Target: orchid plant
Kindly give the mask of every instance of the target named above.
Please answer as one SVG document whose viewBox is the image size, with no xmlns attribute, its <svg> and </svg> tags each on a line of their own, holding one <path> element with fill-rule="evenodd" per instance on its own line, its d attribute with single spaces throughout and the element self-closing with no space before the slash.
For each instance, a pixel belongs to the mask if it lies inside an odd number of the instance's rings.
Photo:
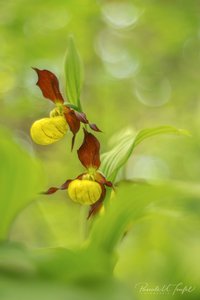
<svg viewBox="0 0 200 300">
<path fill-rule="evenodd" d="M 88 129 L 88 125 L 91 130 L 98 132 L 102 132 L 94 123 L 90 123 L 82 109 L 80 98 L 80 90 L 82 78 L 82 64 L 78 53 L 74 44 L 73 38 L 70 38 L 65 63 L 66 91 L 68 103 L 65 101 L 59 87 L 59 81 L 55 74 L 47 70 L 40 70 L 37 68 L 32 68 L 37 72 L 38 78 L 37 84 L 41 90 L 44 97 L 48 99 L 54 103 L 55 107 L 50 113 L 50 116 L 36 121 L 32 124 L 30 132 L 34 142 L 41 145 L 48 145 L 56 142 L 63 138 L 67 132 L 69 128 L 73 135 L 72 140 L 71 149 L 73 150 L 76 135 L 80 129 L 82 123 L 84 136 L 82 144 L 77 151 L 78 157 L 82 165 L 86 168 L 85 172 L 79 175 L 74 179 L 68 179 L 59 187 L 50 187 L 47 191 L 43 193 L 48 195 L 53 194 L 59 190 L 68 190 L 69 198 L 73 201 L 82 205 L 90 206 L 88 218 L 100 211 L 107 194 L 107 189 L 112 189 L 116 181 L 117 175 L 119 171 L 127 162 L 135 147 L 147 138 L 155 135 L 168 133 L 181 135 L 182 134 L 188 135 L 187 131 L 175 128 L 171 126 L 162 126 L 154 128 L 146 129 L 139 131 L 136 135 L 133 131 L 126 132 L 120 137 L 120 141 L 117 141 L 116 146 L 110 151 L 103 154 L 100 158 L 100 142 Z M 108 191 L 108 198 L 112 194 Z"/>
<path fill-rule="evenodd" d="M 35 121 L 31 127 L 30 133 L 34 142 L 41 145 L 48 145 L 56 142 L 63 138 L 69 129 L 72 133 L 71 155 L 74 155 L 76 133 L 83 134 L 82 142 L 77 148 L 77 156 L 85 171 L 74 179 L 68 179 L 59 187 L 50 187 L 44 194 L 53 196 L 56 191 L 67 190 L 69 198 L 76 203 L 89 208 L 88 217 L 95 221 L 88 224 L 87 234 L 80 243 L 80 247 L 69 248 L 62 239 L 57 240 L 56 232 L 60 232 L 60 225 L 55 231 L 55 225 L 48 221 L 48 230 L 52 231 L 52 235 L 47 232 L 41 249 L 40 236 L 36 249 L 30 245 L 26 248 L 23 243 L 15 244 L 10 237 L 10 230 L 18 214 L 31 204 L 37 185 L 37 190 L 43 189 L 43 183 L 41 179 L 43 175 L 39 161 L 31 156 L 19 146 L 8 132 L 0 129 L 1 142 L 0 153 L 3 159 L 2 168 L 0 170 L 1 184 L 0 219 L 0 273 L 2 282 L 7 284 L 7 299 L 16 299 L 16 287 L 20 287 L 18 291 L 22 296 L 18 299 L 27 299 L 27 295 L 31 295 L 35 299 L 64 299 L 103 299 L 103 298 L 133 300 L 132 294 L 124 292 L 123 286 L 113 275 L 117 261 L 116 248 L 130 225 L 152 212 L 152 208 L 159 209 L 166 213 L 169 218 L 177 217 L 177 214 L 169 214 L 169 210 L 177 209 L 172 203 L 176 204 L 184 214 L 177 221 L 178 228 L 184 221 L 183 229 L 185 230 L 185 220 L 188 221 L 188 207 L 198 208 L 200 191 L 196 184 L 189 183 L 171 182 L 155 184 L 138 184 L 131 182 L 119 183 L 126 177 L 120 176 L 119 171 L 125 166 L 136 147 L 146 139 L 161 134 L 189 135 L 187 131 L 169 126 L 160 126 L 153 128 L 142 129 L 138 132 L 124 129 L 121 133 L 116 135 L 114 146 L 107 152 L 101 154 L 101 144 L 98 138 L 100 131 L 96 125 L 90 123 L 82 109 L 80 98 L 80 94 L 82 78 L 80 57 L 76 49 L 72 38 L 70 38 L 65 63 L 65 70 L 67 102 L 60 91 L 58 78 L 51 71 L 34 68 L 38 76 L 37 84 L 41 90 L 44 97 L 52 101 L 55 106 L 48 117 Z M 24 223 L 20 226 L 27 223 L 28 218 L 25 212 Z M 114 199 L 112 205 L 108 205 L 114 193 Z M 45 242 L 49 235 L 52 243 Z M 1 284 L 3 295 L 6 295 L 5 290 Z M 37 234 L 41 227 L 39 222 L 38 229 Z M 193 218 L 194 210 L 190 212 Z M 36 201 L 36 208 L 40 207 Z M 113 291 L 117 297 L 113 298 Z M 148 245 L 144 247 L 149 251 Z M 49 216 L 45 211 L 44 216 Z M 58 209 L 61 209 L 58 201 Z M 171 253 L 167 247 L 167 253 Z M 169 244 L 173 245 L 171 239 Z"/>
</svg>

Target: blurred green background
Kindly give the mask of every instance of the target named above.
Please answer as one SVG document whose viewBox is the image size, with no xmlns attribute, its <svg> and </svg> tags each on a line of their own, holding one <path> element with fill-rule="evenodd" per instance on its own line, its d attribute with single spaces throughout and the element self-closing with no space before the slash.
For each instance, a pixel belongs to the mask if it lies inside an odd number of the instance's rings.
<svg viewBox="0 0 200 300">
<path fill-rule="evenodd" d="M 47 116 L 53 107 L 51 103 L 42 97 L 40 90 L 36 85 L 37 77 L 31 67 L 51 70 L 59 77 L 61 88 L 64 94 L 64 72 L 63 63 L 69 34 L 73 34 L 84 64 L 84 83 L 81 95 L 83 108 L 90 120 L 98 125 L 103 132 L 100 136 L 102 152 L 109 149 L 109 141 L 112 135 L 130 126 L 136 130 L 166 124 L 190 130 L 192 138 L 178 138 L 171 136 L 157 137 L 146 142 L 138 148 L 129 161 L 123 173 L 127 179 L 155 179 L 199 183 L 200 123 L 200 29 L 199 24 L 200 10 L 199 1 L 176 0 L 112 1 L 73 0 L 41 1 L 10 0 L 6 1 L 0 0 L 0 108 L 1 114 L 0 125 L 2 129 L 0 144 L 2 149 L 1 164 L 1 184 L 15 182 L 15 193 L 10 196 L 16 204 L 18 199 L 33 200 L 16 218 L 9 232 L 9 239 L 35 248 L 64 246 L 70 249 L 79 245 L 84 239 L 85 230 L 81 225 L 87 211 L 69 201 L 64 191 L 49 197 L 40 196 L 39 192 L 52 185 L 58 186 L 68 178 L 74 178 L 83 170 L 75 155 L 70 153 L 70 133 L 61 141 L 48 147 L 38 146 L 32 142 L 29 133 L 31 124 L 36 120 Z M 198 254 L 200 250 L 198 235 L 200 228 L 197 215 L 188 216 L 184 219 L 170 213 L 159 213 L 138 223 L 124 239 L 118 250 L 119 260 L 115 270 L 116 277 L 120 279 L 136 293 L 135 283 L 146 282 L 153 285 L 182 282 L 197 287 L 200 280 Z M 162 299 L 159 295 L 138 293 L 138 299 Z M 26 168 L 26 154 L 35 167 Z M 188 299 L 188 294 L 181 295 L 177 293 L 177 299 Z M 32 182 L 29 192 L 25 193 L 23 188 Z M 75 147 L 81 143 L 81 137 L 79 133 Z M 190 299 L 195 299 L 196 294 L 189 294 Z M 5 152 L 10 168 L 7 168 Z M 4 188 L 6 196 L 9 185 Z M 17 156 L 18 150 L 23 154 Z"/>
</svg>

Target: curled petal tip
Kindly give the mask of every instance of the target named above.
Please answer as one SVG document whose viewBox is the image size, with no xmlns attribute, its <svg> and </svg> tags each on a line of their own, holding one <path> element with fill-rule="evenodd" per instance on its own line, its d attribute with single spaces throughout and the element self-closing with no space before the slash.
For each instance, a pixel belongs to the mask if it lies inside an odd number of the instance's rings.
<svg viewBox="0 0 200 300">
<path fill-rule="evenodd" d="M 42 194 L 49 195 L 54 193 L 58 191 L 59 190 L 65 190 L 67 189 L 69 185 L 72 180 L 70 179 L 68 180 L 67 180 L 59 187 L 50 187 L 47 191 L 40 193 Z"/>
<path fill-rule="evenodd" d="M 72 138 L 71 147 L 71 152 L 72 152 L 74 147 L 76 136 L 76 134 L 74 134 Z"/>
<path fill-rule="evenodd" d="M 108 181 L 106 181 L 105 185 L 109 187 L 113 187 L 113 186 L 112 182 Z"/>
<path fill-rule="evenodd" d="M 75 111 L 75 113 L 76 117 L 80 120 L 79 121 L 85 124 L 88 124 L 88 121 L 86 116 L 85 113 L 81 112 L 79 112 Z"/>
<path fill-rule="evenodd" d="M 87 219 L 88 219 L 93 215 L 94 215 L 99 212 L 103 204 L 104 199 L 106 195 L 106 191 L 105 187 L 101 184 L 101 190 L 102 188 L 101 196 L 98 201 L 91 205 L 90 208 L 90 209 L 88 213 Z"/>
<path fill-rule="evenodd" d="M 53 187 L 50 188 L 46 191 L 41 193 L 41 194 L 48 195 L 55 193 L 59 188 Z"/>
<path fill-rule="evenodd" d="M 91 216 L 97 214 L 95 213 L 99 212 L 103 204 L 103 202 L 101 201 L 97 201 L 93 206 L 92 204 L 88 213 L 87 220 L 89 220 Z"/>
<path fill-rule="evenodd" d="M 96 126 L 98 125 L 91 123 L 93 124 L 89 124 L 90 128 L 95 131 L 98 132 L 103 132 Z"/>
</svg>

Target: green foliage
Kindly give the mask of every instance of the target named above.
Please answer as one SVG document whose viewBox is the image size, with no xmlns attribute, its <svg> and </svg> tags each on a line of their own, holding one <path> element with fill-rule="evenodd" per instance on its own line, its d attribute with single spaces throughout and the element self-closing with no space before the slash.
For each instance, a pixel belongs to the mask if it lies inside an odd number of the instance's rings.
<svg viewBox="0 0 200 300">
<path fill-rule="evenodd" d="M 196 205 L 196 213 L 198 214 L 200 207 L 198 203 L 200 195 L 200 189 L 196 186 L 191 185 L 187 186 L 173 183 L 152 185 L 146 184 L 136 184 L 132 182 L 127 182 L 125 183 L 121 183 L 117 189 L 115 199 L 111 200 L 106 214 L 99 218 L 94 227 L 91 234 L 91 246 L 95 246 L 109 253 L 112 253 L 128 228 L 130 224 L 134 224 L 145 217 L 151 215 L 152 211 L 152 207 L 158 210 L 161 208 L 170 209 L 183 213 L 187 212 L 188 205 Z"/>
<path fill-rule="evenodd" d="M 75 105 L 81 110 L 80 95 L 81 88 L 82 82 L 82 73 L 83 71 L 80 56 L 76 48 L 73 37 L 71 35 L 68 40 L 68 46 L 66 55 L 65 60 L 65 74 L 66 90 L 68 101 Z"/>
<path fill-rule="evenodd" d="M 41 184 L 42 184 L 41 177 L 42 179 L 42 174 L 40 165 L 38 161 L 19 146 L 13 139 L 10 133 L 6 130 L 0 128 L 0 155 L 1 159 L 0 178 L 0 188 L 1 192 L 0 203 L 0 240 L 5 239 L 8 235 L 8 233 L 11 223 L 18 213 L 27 205 L 31 202 L 38 193 L 42 187 Z"/>
<path fill-rule="evenodd" d="M 87 251 L 83 250 L 74 252 L 64 249 L 52 249 L 29 251 L 21 246 L 14 244 L 7 244 L 5 243 L 0 245 L 0 288 L 3 296 L 2 300 L 18 300 L 33 299 L 44 300 L 49 299 L 53 300 L 60 299 L 90 300 L 95 299 L 100 300 L 107 297 L 110 299 L 117 300 L 123 299 L 128 300 L 132 300 L 130 292 L 126 289 L 124 285 L 111 277 L 108 270 L 108 259 L 109 257 L 99 251 L 95 252 Z M 97 258 L 100 267 L 97 268 L 96 260 L 91 258 Z"/>
<path fill-rule="evenodd" d="M 34 299 L 43 300 L 64 300 L 68 299 L 79 300 L 92 300 L 94 299 L 99 300 L 108 298 L 112 300 L 133 300 L 134 298 L 128 290 L 127 292 L 127 287 L 117 280 L 102 280 L 101 284 L 93 282 L 91 284 L 73 284 L 66 286 L 66 283 L 61 283 L 57 281 L 48 280 L 40 278 L 36 279 L 28 280 L 24 278 L 2 277 L 0 279 L 0 285 L 1 291 L 3 295 L 3 300 L 36 300 Z"/>
<path fill-rule="evenodd" d="M 114 300 L 134 300 L 131 290 L 113 277 L 113 273 L 118 263 L 117 257 L 115 252 L 125 233 L 140 222 L 159 211 L 166 212 L 172 210 L 179 213 L 176 223 L 178 227 L 183 226 L 184 219 L 196 218 L 200 210 L 199 203 L 200 191 L 198 186 L 170 182 L 166 184 L 153 185 L 141 184 L 135 184 L 130 182 L 120 184 L 117 190 L 116 197 L 108 204 L 105 214 L 97 218 L 86 242 L 75 250 L 69 250 L 64 248 L 28 249 L 13 243 L 0 243 L 0 288 L 4 296 L 3 300 L 34 299 L 61 299 L 66 297 L 76 299 L 101 299 L 107 297 Z M 8 227 L 17 213 L 32 200 L 36 192 L 40 189 L 41 171 L 37 161 L 18 145 L 7 131 L 1 129 L 1 155 L 2 159 L 1 180 L 2 185 L 1 210 L 1 230 L 1 240 L 8 235 Z M 49 201 L 44 205 L 43 215 L 44 219 L 48 218 L 48 205 L 52 206 Z M 147 130 L 146 134 L 137 134 L 136 142 L 141 140 L 150 134 Z M 6 206 L 7 199 L 12 200 L 12 205 Z M 4 184 L 6 179 L 7 187 L 3 189 Z M 19 172 L 12 172 L 14 167 Z M 8 216 L 5 223 L 4 215 Z M 12 183 L 12 190 L 8 184 Z M 169 217 L 174 218 L 172 213 Z M 55 229 L 59 231 L 58 225 Z M 169 132 L 169 128 L 164 130 Z M 171 132 L 176 130 L 171 128 Z"/>
<path fill-rule="evenodd" d="M 199 95 L 199 70 L 200 66 L 199 45 L 199 18 L 198 14 L 199 0 L 189 1 L 156 1 L 134 2 L 132 9 L 123 11 L 129 1 L 125 3 L 87 0 L 83 3 L 74 1 L 37 1 L 37 6 L 35 1 L 15 0 L 17 1 L 1 1 L 1 68 L 0 75 L 1 123 L 8 127 L 13 131 L 17 130 L 24 134 L 29 128 L 32 121 L 41 114 L 49 110 L 48 101 L 42 101 L 39 92 L 33 85 L 37 81 L 29 66 L 36 66 L 60 73 L 58 69 L 59 59 L 65 51 L 65 38 L 71 31 L 76 36 L 86 69 L 86 83 L 81 97 L 86 100 L 85 104 L 87 115 L 93 119 L 108 136 L 125 126 L 150 127 L 169 122 L 178 127 L 189 128 L 194 138 L 190 139 L 174 139 L 169 144 L 169 139 L 158 140 L 156 146 L 151 148 L 151 155 L 162 160 L 168 168 L 171 182 L 158 186 L 137 185 L 132 183 L 119 186 L 116 199 L 107 202 L 106 213 L 94 221 L 94 226 L 86 245 L 82 245 L 75 251 L 60 249 L 41 251 L 33 251 L 30 247 L 49 247 L 73 245 L 80 224 L 78 207 L 69 202 L 65 192 L 60 192 L 52 198 L 41 197 L 38 206 L 35 202 L 20 213 L 21 209 L 35 199 L 36 194 L 44 189 L 40 168 L 34 158 L 19 147 L 8 132 L 1 130 L 0 137 L 0 158 L 1 162 L 0 175 L 0 239 L 17 240 L 29 246 L 28 249 L 11 244 L 7 245 L 0 244 L 0 299 L 5 300 L 103 299 L 128 300 L 161 299 L 162 295 L 135 294 L 135 283 L 142 282 L 152 283 L 152 287 L 181 282 L 195 286 L 196 291 L 190 294 L 163 295 L 166 300 L 199 299 L 200 268 L 199 263 L 200 244 L 199 239 L 199 189 L 198 184 L 200 176 L 199 159 L 200 126 Z M 43 162 L 49 184 L 61 183 L 69 176 L 74 179 L 80 167 L 62 142 L 57 145 L 50 147 L 44 151 L 42 147 L 35 147 L 35 151 Z M 137 137 L 133 132 L 117 139 L 120 146 L 124 142 L 125 150 L 119 149 L 119 155 L 112 150 L 102 156 L 103 160 L 102 168 L 111 178 L 115 178 L 118 171 L 127 160 L 134 147 L 150 134 L 144 130 Z M 72 108 L 80 111 L 80 77 L 77 53 L 73 52 L 67 66 L 74 78 L 69 88 L 66 74 L 66 91 Z M 114 276 L 121 279 L 132 288 L 135 296 L 129 295 L 128 288 L 109 276 L 114 266 Z M 128 24 L 130 20 L 134 22 L 131 26 L 116 28 Z M 9 227 L 12 227 L 12 235 L 8 237 Z M 99 275 L 94 266 L 100 267 Z M 115 254 L 116 250 L 118 254 L 117 265 Z M 104 134 L 101 141 L 106 142 Z M 186 182 L 198 182 L 196 185 Z M 129 232 L 124 236 L 124 230 Z M 54 232 L 50 237 L 49 231 Z M 95 280 L 90 279 L 94 274 Z M 15 222 L 11 222 L 16 215 Z M 86 276 L 88 281 L 82 280 Z"/>
<path fill-rule="evenodd" d="M 1 291 L 4 291 L 4 300 L 21 299 L 26 299 L 28 293 L 30 293 L 29 299 L 50 299 L 62 299 L 63 295 L 79 300 L 80 299 L 100 299 L 106 295 L 111 299 L 115 300 L 128 299 L 134 299 L 127 287 L 126 288 L 112 276 L 113 270 L 117 262 L 115 251 L 120 241 L 123 243 L 123 235 L 140 222 L 152 215 L 155 211 L 172 209 L 180 214 L 176 223 L 179 228 L 188 218 L 188 205 L 193 207 L 189 214 L 192 217 L 197 216 L 200 210 L 199 204 L 200 191 L 198 186 L 171 183 L 155 185 L 137 185 L 130 182 L 121 184 L 118 189 L 117 195 L 104 215 L 97 219 L 86 244 L 78 249 L 73 251 L 62 248 L 34 250 L 28 250 L 19 245 L 5 243 L 0 245 L 0 283 Z M 23 285 L 23 289 L 19 287 Z M 13 287 L 8 289 L 8 286 Z"/>
<path fill-rule="evenodd" d="M 159 126 L 161 127 L 150 128 L 141 130 L 136 134 L 132 132 L 128 132 L 120 137 L 118 136 L 116 143 L 117 144 L 113 149 L 108 152 L 104 153 L 101 158 L 102 158 L 101 170 L 105 175 L 108 180 L 114 181 L 120 168 L 124 166 L 128 160 L 136 146 L 138 146 L 141 142 L 150 137 L 162 134 L 167 134 L 184 135 L 189 136 L 189 132 L 185 130 L 176 128 L 171 126 Z"/>
</svg>

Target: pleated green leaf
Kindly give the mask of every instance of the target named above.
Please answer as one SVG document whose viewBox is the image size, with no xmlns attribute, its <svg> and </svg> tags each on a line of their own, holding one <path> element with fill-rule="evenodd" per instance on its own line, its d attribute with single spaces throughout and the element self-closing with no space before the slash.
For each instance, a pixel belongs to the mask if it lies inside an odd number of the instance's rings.
<svg viewBox="0 0 200 300">
<path fill-rule="evenodd" d="M 116 248 L 123 236 L 132 226 L 134 224 L 145 217 L 151 216 L 152 213 L 156 211 L 158 213 L 160 209 L 172 212 L 172 218 L 175 212 L 179 212 L 179 219 L 177 219 L 177 224 L 185 224 L 184 217 L 187 219 L 189 215 L 192 217 L 198 217 L 200 209 L 199 201 L 200 197 L 200 190 L 198 185 L 192 184 L 169 182 L 152 185 L 148 184 L 139 184 L 132 182 L 125 182 L 120 184 L 116 192 L 114 199 L 110 201 L 105 213 L 95 223 L 90 236 L 90 246 L 98 249 L 102 249 L 108 253 L 112 253 Z"/>
<path fill-rule="evenodd" d="M 144 129 L 140 131 L 136 134 L 130 131 L 127 132 L 119 138 L 118 136 L 116 145 L 113 149 L 108 152 L 104 153 L 101 158 L 102 163 L 101 164 L 101 170 L 104 174 L 108 180 L 114 181 L 118 172 L 120 168 L 124 166 L 128 160 L 136 146 L 137 146 L 143 141 L 148 138 L 158 135 L 163 134 L 167 134 L 184 135 L 188 136 L 190 135 L 188 131 L 170 126 L 159 126 L 159 127 Z"/>
<path fill-rule="evenodd" d="M 68 40 L 68 46 L 65 59 L 65 72 L 66 92 L 68 100 L 70 103 L 76 105 L 81 111 L 80 97 L 80 93 L 82 84 L 83 72 L 82 62 L 81 61 L 80 56 L 76 48 L 73 37 L 71 35 Z"/>
</svg>

